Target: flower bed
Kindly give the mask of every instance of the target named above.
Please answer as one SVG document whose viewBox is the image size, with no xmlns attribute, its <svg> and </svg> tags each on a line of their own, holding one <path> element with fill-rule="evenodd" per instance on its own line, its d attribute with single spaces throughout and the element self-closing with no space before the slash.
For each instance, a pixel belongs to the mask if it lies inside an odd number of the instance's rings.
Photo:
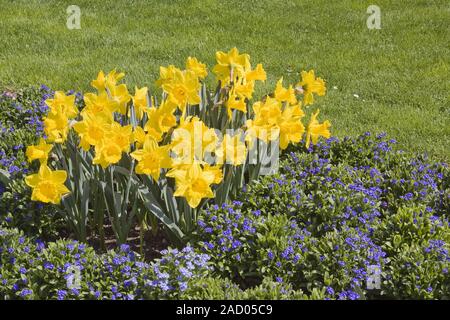
<svg viewBox="0 0 450 320">
<path fill-rule="evenodd" d="M 102 71 L 92 83 L 97 93 L 52 92 L 48 87 L 3 93 L 0 102 L 0 298 L 9 299 L 319 299 L 449 298 L 450 178 L 448 164 L 431 161 L 425 156 L 402 152 L 383 134 L 374 135 L 367 133 L 355 138 L 330 138 L 330 122 L 318 122 L 318 110 L 312 112 L 305 128 L 300 120 L 315 97 L 325 94 L 325 83 L 311 71 L 301 73 L 300 83 L 284 87 L 280 78 L 273 92 L 252 103 L 255 81 L 265 81 L 266 75 L 261 64 L 251 68 L 249 56 L 233 50 L 216 53 L 217 64 L 212 70 L 218 80 L 217 90 L 209 93 L 203 80 L 207 74 L 206 65 L 189 56 L 185 71 L 172 66 L 162 67 L 157 85 L 163 89 L 161 102 L 145 88 L 136 89 L 132 97 L 125 84 L 119 82 L 124 75 L 113 71 L 106 75 Z M 282 151 L 279 164 L 269 163 L 269 176 L 261 177 L 268 153 L 279 147 Z M 199 151 L 195 142 L 201 141 Z"/>
<path fill-rule="evenodd" d="M 450 265 L 449 248 L 450 234 L 448 222 L 450 178 L 447 164 L 430 162 L 426 157 L 395 151 L 395 141 L 386 139 L 383 135 L 375 136 L 365 134 L 357 138 L 340 140 L 333 138 L 305 151 L 292 148 L 285 154 L 279 175 L 265 178 L 251 184 L 240 198 L 231 204 L 220 206 L 212 205 L 200 213 L 196 235 L 187 249 L 163 251 L 161 259 L 149 262 L 144 261 L 126 247 L 103 254 L 97 254 L 87 245 L 60 240 L 47 245 L 35 244 L 27 237 L 21 237 L 14 231 L 3 230 L 1 238 L 1 270 L 2 284 L 0 294 L 5 298 L 75 299 L 80 298 L 126 299 L 131 298 L 162 299 L 194 298 L 227 299 L 310 299 L 449 298 L 450 278 L 448 271 Z M 67 290 L 66 268 L 72 264 L 86 266 L 82 273 L 81 290 Z M 381 271 L 381 289 L 367 290 L 368 266 L 378 266 Z"/>
<path fill-rule="evenodd" d="M 313 104 L 315 97 L 325 95 L 326 89 L 324 80 L 316 76 L 313 70 L 301 72 L 298 83 L 284 87 L 282 77 L 274 89 L 255 102 L 254 97 L 256 84 L 266 80 L 267 76 L 262 64 L 252 66 L 250 56 L 233 48 L 228 52 L 216 51 L 217 63 L 212 69 L 217 85 L 215 90 L 208 90 L 205 80 L 208 74 L 206 65 L 189 56 L 183 70 L 173 65 L 160 68 L 160 77 L 155 83 L 161 90 L 151 94 L 147 87 L 135 88 L 132 96 L 123 80 L 125 74 L 114 70 L 106 74 L 101 70 L 91 84 L 96 92 L 85 93 L 81 103 L 78 95 L 57 91 L 44 102 L 49 107 L 42 119 L 44 133 L 38 143 L 27 146 L 26 158 L 37 167 L 37 173 L 26 175 L 25 182 L 32 190 L 31 200 L 55 205 L 65 221 L 67 228 L 78 240 L 85 242 L 90 238 L 97 237 L 102 247 L 106 247 L 105 228 L 109 224 L 118 244 L 126 243 L 133 229 L 138 226 L 143 239 L 145 230 L 150 229 L 155 233 L 163 227 L 173 242 L 183 243 L 190 239 L 195 228 L 199 211 L 210 202 L 221 204 L 236 196 L 245 185 L 262 175 L 276 171 L 279 151 L 303 140 L 306 147 L 317 143 L 320 137 L 330 138 L 330 121 L 319 123 L 319 109 L 311 111 L 309 123 L 304 127 L 302 120 L 306 115 L 305 108 Z M 10 171 L 0 173 L 5 185 L 12 185 Z"/>
</svg>

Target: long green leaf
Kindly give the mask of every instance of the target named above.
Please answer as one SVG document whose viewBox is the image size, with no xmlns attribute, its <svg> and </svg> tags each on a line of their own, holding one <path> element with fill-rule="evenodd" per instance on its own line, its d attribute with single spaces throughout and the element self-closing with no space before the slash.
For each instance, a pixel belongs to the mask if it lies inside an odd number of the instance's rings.
<svg viewBox="0 0 450 320">
<path fill-rule="evenodd" d="M 3 185 L 7 186 L 11 183 L 11 179 L 10 175 L 7 171 L 0 169 L 0 181 Z"/>
<path fill-rule="evenodd" d="M 170 219 L 166 213 L 162 209 L 148 188 L 143 185 L 139 190 L 140 196 L 143 204 L 145 208 L 146 208 L 154 215 L 180 240 L 184 238 L 184 234 L 181 230 L 175 223 L 172 219 Z"/>
</svg>

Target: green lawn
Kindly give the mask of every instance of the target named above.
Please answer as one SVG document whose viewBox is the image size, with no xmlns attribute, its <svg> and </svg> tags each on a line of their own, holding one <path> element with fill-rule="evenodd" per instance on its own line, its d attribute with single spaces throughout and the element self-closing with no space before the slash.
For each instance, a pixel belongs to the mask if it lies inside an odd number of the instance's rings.
<svg viewBox="0 0 450 320">
<path fill-rule="evenodd" d="M 0 0 L 0 86 L 17 87 L 44 83 L 55 89 L 88 89 L 90 80 L 95 77 L 99 69 L 107 70 L 117 68 L 126 72 L 128 85 L 153 85 L 160 65 L 175 64 L 182 65 L 187 55 L 195 56 L 213 67 L 215 50 L 226 50 L 235 46 L 251 55 L 253 63 L 262 62 L 269 74 L 267 85 L 262 85 L 259 92 L 267 92 L 281 75 L 290 81 L 297 81 L 299 70 L 312 68 L 327 81 L 328 95 L 316 104 L 322 111 L 322 119 L 326 117 L 332 120 L 334 134 L 340 136 L 357 134 L 367 130 L 375 132 L 385 131 L 398 140 L 407 150 L 426 150 L 434 157 L 448 160 L 450 156 L 450 5 L 448 0 L 363 1 L 299 0 L 223 1 L 207 0 L 183 1 L 166 0 L 136 1 L 126 0 L 104 1 L 14 1 Z M 382 30 L 370 30 L 366 27 L 367 7 L 371 4 L 379 5 L 382 15 Z M 76 3 L 81 9 L 81 30 L 67 30 L 66 25 L 66 7 Z"/>
</svg>

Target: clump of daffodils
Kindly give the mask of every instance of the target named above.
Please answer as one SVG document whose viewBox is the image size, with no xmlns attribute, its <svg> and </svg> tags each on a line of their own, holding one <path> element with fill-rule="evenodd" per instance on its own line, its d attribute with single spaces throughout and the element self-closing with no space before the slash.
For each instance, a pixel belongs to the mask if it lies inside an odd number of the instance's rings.
<svg viewBox="0 0 450 320">
<path fill-rule="evenodd" d="M 212 70 L 218 81 L 218 87 L 215 93 L 208 93 L 203 80 L 209 75 L 207 67 L 195 58 L 189 57 L 183 70 L 173 65 L 160 68 L 160 77 L 155 83 L 162 92 L 162 100 L 152 95 L 147 87 L 135 88 L 131 93 L 126 84 L 121 82 L 125 75 L 114 70 L 105 75 L 101 70 L 91 84 L 96 91 L 84 94 L 84 107 L 80 111 L 75 104 L 75 96 L 57 91 L 52 99 L 48 99 L 49 113 L 43 120 L 45 136 L 37 145 L 28 147 L 27 155 L 30 162 L 37 160 L 41 163 L 39 172 L 26 177 L 26 182 L 33 190 L 32 199 L 43 202 L 58 204 L 63 196 L 72 191 L 65 184 L 70 173 L 63 170 L 52 170 L 47 162 L 55 144 L 63 148 L 72 145 L 77 147 L 80 155 L 92 154 L 90 165 L 105 170 L 111 166 L 122 166 L 126 157 L 132 165 L 129 169 L 138 177 L 148 176 L 155 185 L 161 187 L 162 179 L 174 187 L 173 196 L 185 200 L 189 207 L 196 208 L 206 199 L 215 197 L 215 192 L 224 182 L 226 172 L 230 175 L 236 172 L 231 169 L 239 167 L 243 176 L 249 166 L 248 155 L 250 150 L 260 143 L 269 144 L 278 140 L 280 149 L 286 149 L 290 143 L 298 143 L 304 138 L 306 147 L 317 142 L 320 137 L 330 137 L 330 121 L 320 123 L 318 119 L 319 111 L 314 112 L 306 129 L 301 120 L 306 116 L 301 106 L 313 104 L 315 96 L 322 96 L 326 93 L 324 80 L 315 76 L 314 71 L 302 72 L 298 84 L 284 86 L 282 77 L 277 83 L 273 92 L 256 102 L 252 102 L 256 83 L 268 79 L 261 63 L 252 68 L 249 54 L 241 54 L 234 48 L 227 52 L 216 52 L 217 63 Z"/>
</svg>

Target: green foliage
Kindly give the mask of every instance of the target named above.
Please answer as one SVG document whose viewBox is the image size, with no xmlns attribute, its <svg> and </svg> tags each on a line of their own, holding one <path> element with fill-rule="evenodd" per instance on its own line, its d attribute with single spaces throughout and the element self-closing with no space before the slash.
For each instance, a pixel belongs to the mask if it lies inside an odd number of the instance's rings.
<svg viewBox="0 0 450 320">
<path fill-rule="evenodd" d="M 280 173 L 276 176 L 263 178 L 250 185 L 239 201 L 235 201 L 232 205 L 210 207 L 199 218 L 199 248 L 211 255 L 218 273 L 233 280 L 243 288 L 254 287 L 265 277 L 291 285 L 294 290 L 301 290 L 310 298 L 316 289 L 324 293 L 325 298 L 353 299 L 396 298 L 447 298 L 449 293 L 450 242 L 449 217 L 450 171 L 446 163 L 435 163 L 422 156 L 414 156 L 395 150 L 394 141 L 387 141 L 383 134 L 375 137 L 365 133 L 359 137 L 342 141 L 331 139 L 307 151 L 291 148 L 282 161 Z M 372 267 L 379 268 L 381 288 L 377 290 L 367 289 L 368 273 Z"/>
<path fill-rule="evenodd" d="M 7 92 L 0 95 L 0 225 L 11 227 L 18 227 L 29 235 L 39 235 L 51 239 L 55 239 L 62 226 L 62 219 L 51 206 L 31 202 L 29 190 L 21 178 L 29 172 L 30 167 L 26 161 L 25 146 L 37 142 L 42 133 L 42 124 L 40 119 L 47 109 L 43 101 L 52 94 L 50 90 L 44 86 L 38 89 L 30 87 L 14 92 Z M 32 165 L 31 169 L 35 169 Z"/>
<path fill-rule="evenodd" d="M 18 228 L 24 231 L 27 235 L 40 236 L 50 239 L 56 239 L 60 231 L 64 229 L 65 224 L 61 217 L 52 206 L 42 204 L 33 202 L 30 202 L 31 193 L 28 187 L 20 180 L 14 180 L 3 193 L 0 199 L 0 225 L 12 228 Z"/>
<path fill-rule="evenodd" d="M 211 277 L 201 278 L 194 282 L 194 284 L 187 290 L 180 295 L 180 299 L 205 300 L 237 300 L 244 299 L 244 293 L 240 287 L 229 279 L 227 278 Z"/>
<path fill-rule="evenodd" d="M 144 261 L 125 244 L 114 251 L 109 251 L 104 254 L 96 254 L 93 248 L 85 244 L 75 241 L 60 240 L 49 243 L 47 247 L 43 242 L 33 242 L 15 229 L 0 229 L 0 297 L 4 299 L 157 299 L 177 299 L 198 280 L 207 277 L 211 269 L 208 263 L 209 256 L 195 252 L 191 247 L 186 247 L 182 250 L 169 249 L 162 252 L 162 257 L 149 264 Z"/>
<path fill-rule="evenodd" d="M 308 295 L 303 294 L 301 290 L 297 291 L 293 290 L 289 284 L 284 284 L 274 281 L 269 278 L 264 278 L 261 284 L 255 287 L 244 290 L 227 278 L 213 277 L 199 279 L 186 291 L 179 297 L 182 299 L 205 300 L 302 300 L 309 299 Z M 311 297 L 313 299 L 324 299 L 324 292 L 315 290 Z"/>
<path fill-rule="evenodd" d="M 191 239 L 192 247 L 162 251 L 162 258 L 147 264 L 127 246 L 99 255 L 83 244 L 60 240 L 45 247 L 35 243 L 18 233 L 5 229 L 0 232 L 0 257 L 1 271 L 0 294 L 6 299 L 18 298 L 113 299 L 295 299 L 449 299 L 450 285 L 450 245 L 449 205 L 450 171 L 445 163 L 430 162 L 426 157 L 395 151 L 395 145 L 381 135 L 373 137 L 366 134 L 359 137 L 342 141 L 331 139 L 307 151 L 291 149 L 282 161 L 279 174 L 256 181 L 240 194 L 240 200 L 220 206 L 212 205 L 199 213 L 198 228 Z M 67 290 L 67 268 L 78 263 L 83 266 L 83 281 L 79 291 Z M 367 289 L 369 266 L 380 268 L 380 289 Z M 45 269 L 44 262 L 50 262 L 55 269 Z M 354 156 L 360 149 L 365 151 L 364 157 Z"/>
</svg>

